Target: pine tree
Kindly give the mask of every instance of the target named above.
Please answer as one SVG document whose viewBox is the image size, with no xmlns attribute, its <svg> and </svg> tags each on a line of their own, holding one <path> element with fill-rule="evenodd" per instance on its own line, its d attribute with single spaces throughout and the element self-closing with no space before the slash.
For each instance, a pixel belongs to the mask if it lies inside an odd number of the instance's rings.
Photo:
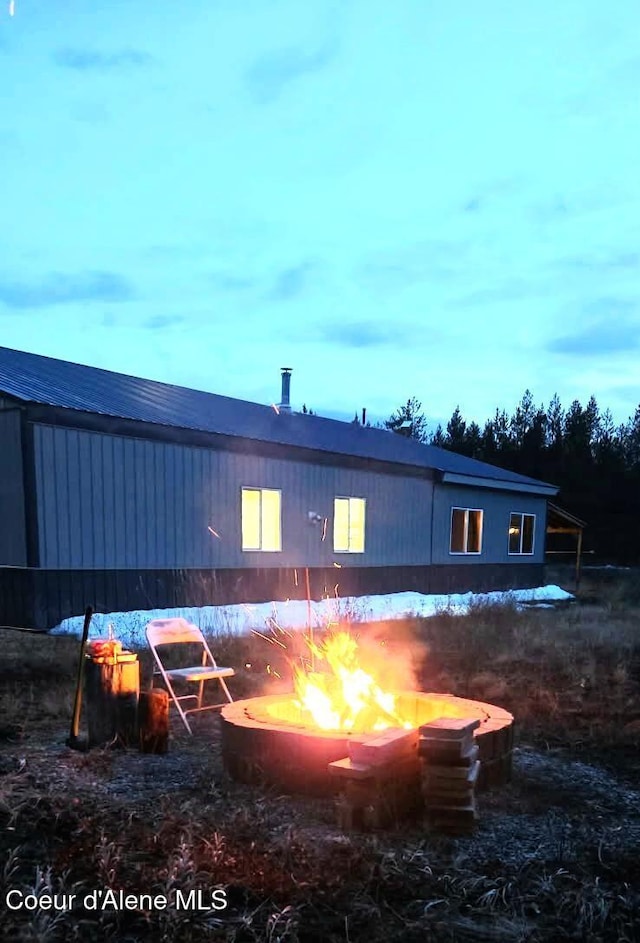
<svg viewBox="0 0 640 943">
<path fill-rule="evenodd" d="M 558 450 L 562 447 L 564 423 L 564 413 L 558 395 L 554 394 L 549 404 L 547 411 L 547 446 L 553 450 Z"/>
<path fill-rule="evenodd" d="M 481 456 L 482 460 L 491 464 L 495 464 L 498 452 L 498 447 L 493 420 L 487 420 L 483 429 L 481 437 Z"/>
<path fill-rule="evenodd" d="M 415 397 L 411 397 L 405 404 L 393 413 L 383 424 L 384 428 L 406 437 L 415 439 L 425 444 L 428 439 L 427 420 L 422 410 L 422 403 Z"/>
<path fill-rule="evenodd" d="M 442 426 L 439 422 L 435 431 L 432 435 L 429 440 L 429 444 L 441 448 L 446 448 L 446 437 L 443 430 Z"/>
<path fill-rule="evenodd" d="M 512 443 L 517 448 L 521 448 L 524 442 L 525 437 L 531 428 L 536 413 L 531 392 L 528 388 L 524 394 L 520 403 L 516 408 L 516 411 L 509 424 Z"/>
<path fill-rule="evenodd" d="M 632 418 L 621 428 L 623 450 L 624 454 L 625 462 L 628 468 L 640 471 L 640 405 L 638 405 Z"/>
<path fill-rule="evenodd" d="M 454 451 L 464 454 L 466 423 L 462 416 L 458 405 L 457 405 L 447 425 L 446 436 L 447 447 Z"/>
<path fill-rule="evenodd" d="M 478 424 L 473 420 L 466 428 L 464 436 L 464 453 L 469 457 L 480 459 L 482 454 L 482 433 Z"/>
</svg>

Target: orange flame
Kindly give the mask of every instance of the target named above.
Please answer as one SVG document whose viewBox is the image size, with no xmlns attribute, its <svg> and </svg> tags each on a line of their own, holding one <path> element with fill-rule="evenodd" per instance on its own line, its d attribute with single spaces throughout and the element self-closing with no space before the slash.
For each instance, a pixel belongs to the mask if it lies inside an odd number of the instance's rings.
<svg viewBox="0 0 640 943">
<path fill-rule="evenodd" d="M 310 722 L 324 730 L 342 730 L 356 732 L 365 732 L 386 729 L 390 727 L 412 727 L 396 711 L 396 699 L 393 694 L 383 691 L 372 676 L 358 664 L 357 642 L 347 631 L 335 632 L 318 645 L 306 639 L 317 666 L 322 666 L 324 670 L 310 671 L 294 665 L 294 681 L 298 707 L 312 718 Z"/>
</svg>

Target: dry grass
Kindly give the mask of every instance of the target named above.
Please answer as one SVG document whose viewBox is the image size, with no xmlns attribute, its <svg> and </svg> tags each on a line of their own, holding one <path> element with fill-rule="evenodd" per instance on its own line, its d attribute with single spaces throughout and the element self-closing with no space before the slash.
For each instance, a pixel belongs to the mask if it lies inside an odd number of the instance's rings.
<svg viewBox="0 0 640 943">
<path fill-rule="evenodd" d="M 291 797 L 230 782 L 221 767 L 215 722 L 205 721 L 192 741 L 175 730 L 170 755 L 151 758 L 99 750 L 77 755 L 63 747 L 70 716 L 78 644 L 76 640 L 2 634 L 0 777 L 0 900 L 9 888 L 80 895 L 108 887 L 158 895 L 226 887 L 229 905 L 223 912 L 133 911 L 0 912 L 0 935 L 5 939 L 56 943 L 60 941 L 263 941 L 289 943 L 452 941 L 633 943 L 640 920 L 638 851 L 629 838 L 640 833 L 624 794 L 624 784 L 638 778 L 638 731 L 640 727 L 640 612 L 632 595 L 613 584 L 598 596 L 587 586 L 591 602 L 557 611 L 480 608 L 464 619 L 443 614 L 434 619 L 361 628 L 391 661 L 410 646 L 421 687 L 489 700 L 511 709 L 517 717 L 523 751 L 515 784 L 485 798 L 479 836 L 468 841 L 436 837 L 414 821 L 396 832 L 347 836 L 336 831 L 331 801 Z M 216 654 L 238 668 L 236 695 L 249 695 L 276 688 L 288 669 L 283 655 L 255 638 L 216 639 Z M 562 779 L 570 780 L 576 759 L 596 765 L 593 781 L 600 783 L 599 763 L 610 772 L 584 806 Z M 547 771 L 545 756 L 553 757 L 554 778 Z M 614 783 L 622 792 L 607 803 Z"/>
</svg>

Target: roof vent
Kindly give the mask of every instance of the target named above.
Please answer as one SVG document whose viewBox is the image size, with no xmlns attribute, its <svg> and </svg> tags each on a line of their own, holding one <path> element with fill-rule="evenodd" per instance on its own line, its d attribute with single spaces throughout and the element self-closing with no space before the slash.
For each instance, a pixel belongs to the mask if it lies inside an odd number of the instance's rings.
<svg viewBox="0 0 640 943">
<path fill-rule="evenodd" d="M 292 369 L 284 366 L 281 370 L 281 401 L 278 405 L 278 411 L 290 413 L 291 411 L 290 398 L 290 385 Z"/>
</svg>

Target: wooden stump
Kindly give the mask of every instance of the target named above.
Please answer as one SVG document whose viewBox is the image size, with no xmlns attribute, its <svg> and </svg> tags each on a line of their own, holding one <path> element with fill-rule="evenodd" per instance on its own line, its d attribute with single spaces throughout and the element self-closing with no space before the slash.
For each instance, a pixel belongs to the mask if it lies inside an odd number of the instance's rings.
<svg viewBox="0 0 640 943">
<path fill-rule="evenodd" d="M 139 661 L 113 662 L 98 662 L 88 657 L 85 667 L 85 700 L 87 709 L 88 737 L 89 747 L 111 744 L 125 746 L 129 746 L 137 743 L 139 684 Z"/>
<path fill-rule="evenodd" d="M 168 751 L 169 721 L 169 696 L 166 690 L 157 688 L 141 692 L 139 702 L 139 750 L 144 753 L 163 754 Z"/>
</svg>

